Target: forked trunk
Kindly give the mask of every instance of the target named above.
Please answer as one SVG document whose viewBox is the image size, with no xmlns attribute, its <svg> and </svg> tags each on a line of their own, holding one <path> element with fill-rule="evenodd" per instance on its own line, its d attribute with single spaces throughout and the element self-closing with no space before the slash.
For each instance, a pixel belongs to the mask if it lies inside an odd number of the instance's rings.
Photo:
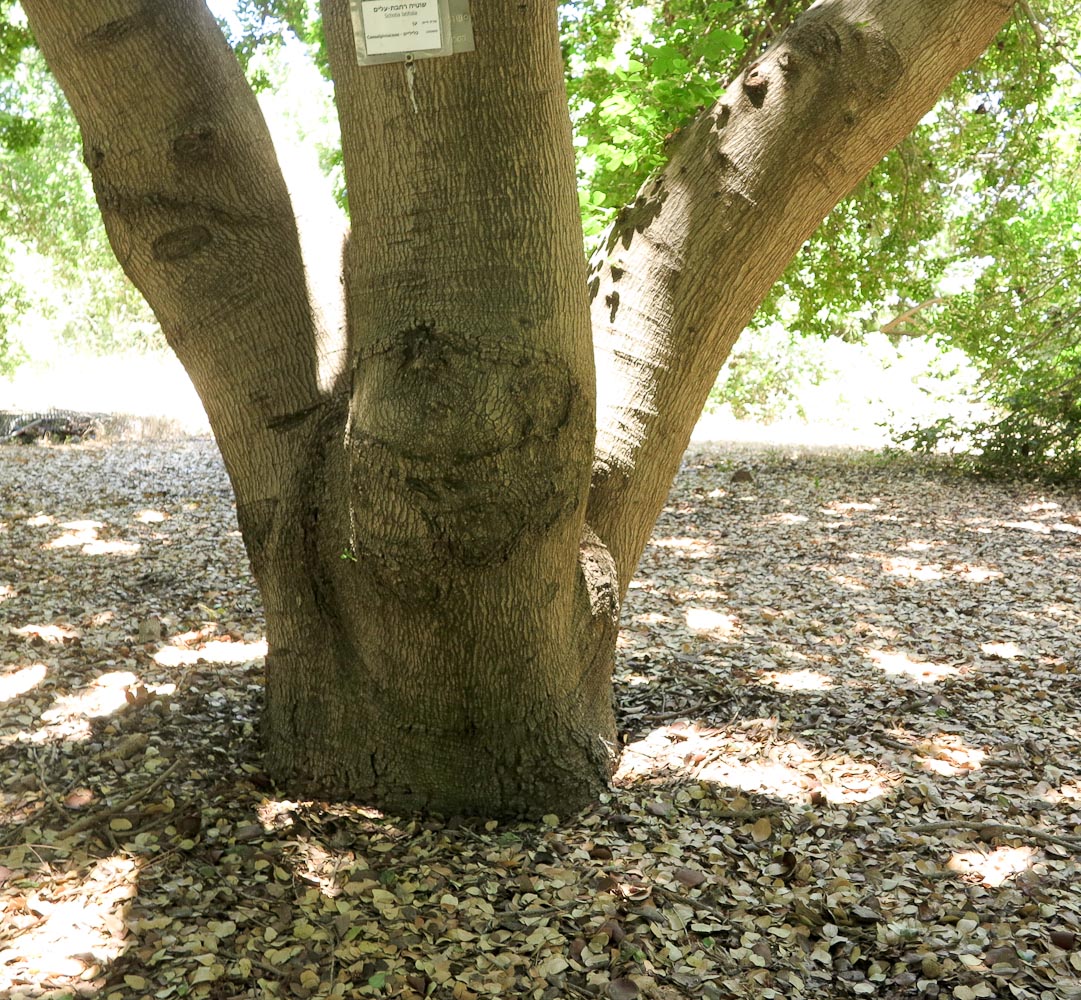
<svg viewBox="0 0 1081 1000">
<path fill-rule="evenodd" d="M 344 263 L 349 365 L 337 383 L 340 395 L 310 420 L 300 481 L 308 487 L 281 515 L 266 551 L 253 553 L 273 623 L 268 671 L 267 739 L 274 771 L 325 791 L 438 810 L 514 812 L 571 808 L 594 796 L 608 778 L 615 734 L 609 694 L 616 608 L 589 591 L 579 562 L 595 424 L 593 360 L 569 126 L 555 21 L 542 5 L 521 5 L 487 18 L 486 44 L 469 57 L 358 67 L 346 3 L 328 3 L 323 14 L 336 88 L 353 230 Z"/>
<path fill-rule="evenodd" d="M 269 769 L 298 794 L 342 795 L 394 807 L 491 814 L 568 812 L 603 788 L 615 756 L 610 680 L 619 604 L 708 390 L 736 337 L 775 278 L 823 216 L 926 111 L 951 79 L 983 49 L 1013 7 L 998 0 L 821 0 L 681 135 L 668 168 L 619 219 L 587 285 L 554 4 L 471 0 L 477 47 L 467 55 L 358 67 L 347 0 L 325 0 L 322 10 L 340 117 L 353 232 L 342 258 L 343 303 L 315 301 L 327 278 L 302 251 L 292 206 L 254 97 L 203 0 L 127 4 L 114 0 L 23 0 L 32 27 L 81 124 L 86 160 L 117 258 L 150 302 L 203 399 L 236 492 L 238 518 L 266 604 L 269 645 L 265 731 Z M 593 340 L 602 363 L 603 402 L 597 445 Z"/>
</svg>

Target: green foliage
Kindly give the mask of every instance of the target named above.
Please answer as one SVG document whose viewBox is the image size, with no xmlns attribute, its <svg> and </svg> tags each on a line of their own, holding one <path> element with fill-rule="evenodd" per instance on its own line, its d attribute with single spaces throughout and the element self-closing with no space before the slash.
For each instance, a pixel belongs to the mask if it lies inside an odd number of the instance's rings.
<svg viewBox="0 0 1081 1000">
<path fill-rule="evenodd" d="M 661 167 L 666 159 L 665 146 L 701 109 L 713 103 L 739 67 L 809 2 L 735 2 L 731 0 L 671 0 L 659 5 L 640 0 L 585 0 L 562 7 L 561 21 L 569 100 L 579 151 L 580 199 L 586 236 L 594 239 L 605 229 L 621 206 L 631 201 L 644 179 Z"/>
<path fill-rule="evenodd" d="M 1059 85 L 1054 69 L 1062 56 L 1047 45 L 1037 46 L 1031 25 L 1018 15 L 977 63 L 955 80 L 935 110 L 866 179 L 828 218 L 789 268 L 764 305 L 760 321 L 766 321 L 784 298 L 796 304 L 795 324 L 803 333 L 857 337 L 888 322 L 895 316 L 940 294 L 942 279 L 952 265 L 981 255 L 987 245 L 1002 246 L 991 234 L 1015 217 L 1020 203 L 1018 194 L 1047 163 L 1047 137 L 1056 124 L 1049 107 Z"/>
<path fill-rule="evenodd" d="M 235 0 L 232 6 L 232 18 L 218 20 L 247 72 L 249 80 L 257 91 L 269 88 L 273 83 L 264 70 L 253 63 L 259 53 L 280 49 L 290 34 L 310 46 L 315 60 L 322 72 L 329 78 L 329 66 L 326 56 L 321 20 L 316 5 L 308 0 Z"/>
<path fill-rule="evenodd" d="M 963 349 L 983 373 L 983 393 L 993 415 L 983 420 L 947 420 L 906 431 L 900 439 L 923 449 L 949 447 L 966 451 L 965 463 L 979 474 L 1070 479 L 1081 478 L 1081 428 L 1077 400 L 1081 382 L 1081 296 L 1075 276 L 1081 271 L 1081 112 L 1081 75 L 1061 60 L 1078 47 L 1077 5 L 1059 4 L 1055 29 L 1044 26 L 1039 50 L 1025 49 L 1020 36 L 1005 36 L 988 57 L 994 65 L 1009 55 L 1028 71 L 1027 83 L 1004 73 L 997 78 L 1002 96 L 989 94 L 980 126 L 985 130 L 1007 100 L 1028 102 L 985 136 L 988 150 L 993 137 L 998 147 L 984 158 L 984 169 L 956 183 L 966 211 L 954 211 L 945 231 L 952 254 L 949 270 L 968 279 L 943 289 L 941 303 L 932 312 L 938 337 Z"/>
<path fill-rule="evenodd" d="M 40 138 L 41 126 L 26 106 L 22 98 L 22 91 L 14 79 L 24 51 L 32 45 L 32 38 L 28 30 L 15 19 L 12 2 L 0 2 L 0 148 L 11 150 L 25 150 L 34 146 Z"/>
<path fill-rule="evenodd" d="M 921 453 L 955 452 L 960 467 L 974 474 L 994 478 L 1036 479 L 1053 482 L 1081 480 L 1081 405 L 1075 388 L 1048 393 L 1045 372 L 1038 372 L 1011 393 L 998 399 L 1000 415 L 987 419 L 964 420 L 950 416 L 913 426 L 894 435 L 897 442 Z M 1075 380 L 1081 382 L 1081 359 L 1074 359 L 1077 366 Z"/>
<path fill-rule="evenodd" d="M 29 314 L 68 344 L 100 352 L 164 345 L 148 307 L 120 269 L 110 248 L 85 168 L 80 161 L 79 131 L 57 86 L 35 49 L 24 49 L 8 83 L 19 90 L 20 110 L 37 124 L 36 140 L 31 147 L 0 148 L 0 187 L 4 192 L 0 229 L 4 239 L 0 276 L 4 305 L 0 313 L 0 334 L 10 351 L 0 350 L 9 368 L 20 359 L 11 352 L 11 332 Z"/>
<path fill-rule="evenodd" d="M 937 107 L 827 219 L 776 285 L 751 326 L 758 330 L 782 320 L 793 333 L 858 341 L 879 328 L 897 335 L 932 334 L 946 346 L 962 347 L 983 374 L 985 399 L 997 415 L 976 421 L 934 420 L 907 440 L 941 443 L 949 433 L 973 444 L 982 468 L 1032 469 L 1042 463 L 1058 478 L 1070 470 L 1075 417 L 1072 399 L 1079 381 L 1074 371 L 1081 306 L 1073 276 L 1080 272 L 1081 134 L 1081 94 L 1076 71 L 1081 6 L 1073 0 L 1024 5 L 980 61 L 956 79 Z M 809 4 L 676 0 L 651 5 L 641 0 L 585 0 L 562 8 L 563 43 L 568 69 L 568 89 L 580 156 L 580 199 L 586 236 L 594 241 L 667 156 L 666 143 Z M 770 419 L 795 408 L 799 386 L 814 385 L 816 370 L 799 337 L 775 335 L 739 346 L 714 393 L 739 415 Z"/>
<path fill-rule="evenodd" d="M 14 78 L 24 52 L 32 43 L 30 33 L 13 18 L 13 2 L 0 2 L 0 156 L 29 151 L 40 141 L 42 127 L 26 106 L 21 89 Z M 13 266 L 9 256 L 9 248 L 5 245 L 0 251 L 0 292 L 4 293 L 0 306 L 0 375 L 9 375 L 25 358 L 25 353 L 9 336 L 9 328 L 27 308 L 27 301 L 13 276 Z M 0 203 L 0 228 L 9 216 L 7 203 Z"/>
<path fill-rule="evenodd" d="M 711 392 L 708 406 L 728 405 L 734 417 L 768 423 L 793 414 L 805 420 L 808 416 L 802 401 L 808 388 L 819 384 L 835 371 L 826 358 L 821 341 L 803 337 L 779 324 L 749 332 L 736 345 Z"/>
</svg>

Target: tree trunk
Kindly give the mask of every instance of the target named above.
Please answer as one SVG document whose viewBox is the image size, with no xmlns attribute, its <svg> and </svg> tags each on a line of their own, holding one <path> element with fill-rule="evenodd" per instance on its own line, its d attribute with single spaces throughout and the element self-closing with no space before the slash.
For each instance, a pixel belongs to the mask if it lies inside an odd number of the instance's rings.
<svg viewBox="0 0 1081 1000">
<path fill-rule="evenodd" d="M 592 319 L 575 193 L 575 173 L 553 6 L 472 0 L 476 53 L 359 68 L 346 0 L 325 0 L 323 14 L 342 130 L 353 233 L 342 254 L 345 324 L 336 303 L 315 303 L 290 202 L 256 103 L 212 18 L 199 0 L 130 4 L 117 0 L 23 0 L 39 43 L 72 103 L 112 245 L 201 392 L 237 495 L 239 521 L 265 602 L 268 631 L 266 741 L 270 771 L 298 793 L 358 797 L 396 808 L 496 814 L 567 812 L 597 795 L 615 760 L 610 678 L 619 605 L 706 393 L 735 338 L 779 271 L 826 212 L 922 114 L 1007 17 L 1008 5 L 978 0 L 824 0 L 783 37 L 674 146 L 671 165 L 619 220 L 592 277 Z M 601 432 L 595 443 L 594 337 L 604 366 Z"/>
</svg>

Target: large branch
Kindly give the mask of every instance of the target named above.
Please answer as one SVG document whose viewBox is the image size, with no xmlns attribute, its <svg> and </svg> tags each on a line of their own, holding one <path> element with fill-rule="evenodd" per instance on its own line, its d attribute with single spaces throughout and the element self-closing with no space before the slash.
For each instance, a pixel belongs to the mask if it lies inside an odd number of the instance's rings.
<svg viewBox="0 0 1081 1000">
<path fill-rule="evenodd" d="M 674 140 L 669 165 L 617 219 L 590 275 L 598 378 L 598 438 L 588 521 L 613 552 L 624 592 L 717 372 L 763 297 L 822 219 L 930 109 L 951 80 L 983 51 L 1014 8 L 1004 0 L 822 0 L 796 21 L 721 97 Z"/>
<path fill-rule="evenodd" d="M 905 329 L 906 325 L 914 317 L 924 310 L 943 303 L 946 298 L 939 296 L 935 296 L 907 309 L 884 324 L 879 329 L 879 333 L 896 336 L 920 336 L 926 332 L 918 329 L 914 330 Z"/>
<path fill-rule="evenodd" d="M 321 400 L 315 370 L 319 320 L 310 303 L 293 210 L 261 111 L 214 19 L 201 0 L 27 0 L 23 5 L 43 54 L 67 96 L 83 133 L 84 153 L 114 253 L 156 313 L 165 334 L 199 391 L 236 488 L 242 516 L 272 509 L 286 467 L 284 433 Z"/>
</svg>

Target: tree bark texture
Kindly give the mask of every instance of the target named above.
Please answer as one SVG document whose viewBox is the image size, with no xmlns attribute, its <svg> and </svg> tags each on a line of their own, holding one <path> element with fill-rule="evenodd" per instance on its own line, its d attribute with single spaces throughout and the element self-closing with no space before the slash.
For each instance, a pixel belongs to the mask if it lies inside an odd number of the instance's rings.
<svg viewBox="0 0 1081 1000">
<path fill-rule="evenodd" d="M 806 14 L 672 144 L 670 164 L 621 215 L 588 276 L 582 255 L 571 141 L 554 5 L 472 0 L 476 52 L 415 62 L 358 67 L 347 0 L 323 0 L 323 16 L 341 126 L 353 232 L 343 249 L 344 330 L 333 320 L 337 304 L 314 301 L 310 290 L 325 276 L 306 272 L 294 215 L 259 109 L 212 17 L 200 0 L 23 0 L 32 27 L 81 124 L 86 160 L 116 255 L 151 304 L 203 399 L 237 494 L 238 517 L 266 606 L 269 645 L 265 729 L 269 768 L 297 792 L 368 799 L 391 807 L 494 814 L 565 812 L 598 794 L 615 759 L 611 677 L 619 605 L 706 395 L 736 337 L 783 267 L 825 214 L 930 107 L 949 81 L 985 47 L 1012 7 L 990 0 L 825 0 Z"/>
</svg>

